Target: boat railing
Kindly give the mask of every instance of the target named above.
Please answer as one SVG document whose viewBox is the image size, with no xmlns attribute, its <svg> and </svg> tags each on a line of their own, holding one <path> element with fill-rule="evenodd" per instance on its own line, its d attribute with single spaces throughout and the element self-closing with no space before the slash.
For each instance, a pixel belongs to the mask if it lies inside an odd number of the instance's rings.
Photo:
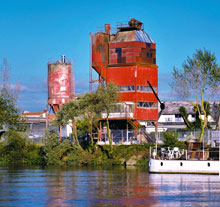
<svg viewBox="0 0 220 207">
<path fill-rule="evenodd" d="M 152 148 L 151 146 L 150 151 L 150 158 L 164 160 L 218 160 L 219 158 L 219 152 L 218 150 L 214 151 L 208 149 L 202 150 L 194 150 L 180 149 L 177 147 L 175 147 L 172 149 L 168 147 L 169 148 L 160 148 L 160 150 L 159 151 L 156 147 Z"/>
</svg>

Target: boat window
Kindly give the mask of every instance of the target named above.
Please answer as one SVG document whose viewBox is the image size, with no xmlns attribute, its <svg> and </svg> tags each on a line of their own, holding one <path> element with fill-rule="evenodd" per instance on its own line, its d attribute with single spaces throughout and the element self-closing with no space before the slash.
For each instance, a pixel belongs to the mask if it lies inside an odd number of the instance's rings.
<svg viewBox="0 0 220 207">
<path fill-rule="evenodd" d="M 207 163 L 208 167 L 210 167 L 210 163 L 209 162 Z"/>
<path fill-rule="evenodd" d="M 180 162 L 180 166 L 183 166 L 183 164 L 184 163 Z"/>
<path fill-rule="evenodd" d="M 163 162 L 161 162 L 160 165 L 163 166 Z"/>
</svg>

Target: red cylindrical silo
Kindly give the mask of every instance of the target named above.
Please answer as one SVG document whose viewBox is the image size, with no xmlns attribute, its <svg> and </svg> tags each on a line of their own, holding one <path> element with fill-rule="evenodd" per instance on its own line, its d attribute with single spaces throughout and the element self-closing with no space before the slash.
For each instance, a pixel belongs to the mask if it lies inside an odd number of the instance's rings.
<svg viewBox="0 0 220 207">
<path fill-rule="evenodd" d="M 52 63 L 48 63 L 48 103 L 52 108 L 55 114 L 62 105 L 63 104 L 68 102 L 72 98 L 73 92 L 72 70 L 72 63 L 70 62 L 66 62 L 64 56 L 62 56 L 62 61 L 58 60 L 57 62 Z"/>
</svg>

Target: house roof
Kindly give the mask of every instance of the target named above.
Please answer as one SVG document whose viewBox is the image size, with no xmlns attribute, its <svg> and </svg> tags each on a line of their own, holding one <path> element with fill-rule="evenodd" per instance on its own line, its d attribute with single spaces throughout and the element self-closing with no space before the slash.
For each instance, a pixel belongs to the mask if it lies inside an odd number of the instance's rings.
<svg viewBox="0 0 220 207">
<path fill-rule="evenodd" d="M 46 119 L 46 111 L 40 112 L 33 112 L 25 111 L 20 115 L 29 119 Z M 56 118 L 56 115 L 54 114 L 48 114 L 48 119 L 52 120 Z"/>
<path fill-rule="evenodd" d="M 186 108 L 188 114 L 195 114 L 195 112 L 193 110 L 193 105 L 190 103 L 186 101 L 166 101 L 162 103 L 166 104 L 165 105 L 165 109 L 162 111 L 162 115 L 170 115 L 179 114 L 179 109 L 182 105 L 183 106 Z M 215 121 L 216 120 L 217 120 L 219 112 L 218 111 L 218 106 L 220 103 L 220 101 L 216 100 L 218 101 L 208 101 L 210 105 L 210 109 L 211 115 Z"/>
</svg>

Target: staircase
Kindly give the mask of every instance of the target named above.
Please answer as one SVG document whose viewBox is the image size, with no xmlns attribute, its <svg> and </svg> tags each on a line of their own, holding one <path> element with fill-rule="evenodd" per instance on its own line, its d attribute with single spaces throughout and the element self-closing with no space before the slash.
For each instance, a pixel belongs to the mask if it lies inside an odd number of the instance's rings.
<svg viewBox="0 0 220 207">
<path fill-rule="evenodd" d="M 155 138 L 152 138 L 147 132 L 143 131 L 141 131 L 141 134 L 144 136 L 148 143 L 155 143 L 156 142 Z"/>
<path fill-rule="evenodd" d="M 131 119 L 127 119 L 129 124 L 133 127 L 134 130 L 138 130 L 139 122 L 137 120 Z"/>
</svg>

